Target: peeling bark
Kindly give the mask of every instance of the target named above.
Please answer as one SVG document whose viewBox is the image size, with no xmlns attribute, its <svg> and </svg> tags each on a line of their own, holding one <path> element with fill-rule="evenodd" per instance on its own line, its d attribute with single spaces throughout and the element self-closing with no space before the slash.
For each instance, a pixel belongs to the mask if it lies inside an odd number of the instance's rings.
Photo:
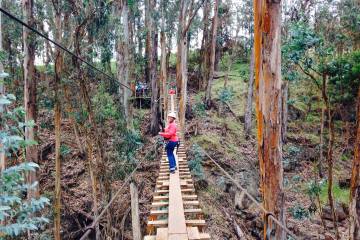
<svg viewBox="0 0 360 240">
<path fill-rule="evenodd" d="M 350 212 L 349 217 L 350 215 L 350 239 L 353 240 L 360 239 L 360 86 L 358 92 L 357 107 L 356 140 L 354 144 L 355 145 L 354 154 L 354 158 L 352 168 L 351 180 L 350 195 L 350 204 L 349 208 Z"/>
<path fill-rule="evenodd" d="M 254 43 L 255 73 L 256 105 L 258 150 L 261 181 L 261 186 L 264 207 L 267 211 L 272 212 L 279 221 L 285 224 L 285 218 L 283 202 L 284 197 L 283 186 L 282 147 L 281 130 L 281 123 L 282 119 L 281 114 L 282 105 L 281 72 L 281 52 L 280 48 L 281 34 L 280 28 L 281 22 L 281 6 L 279 2 L 260 0 L 254 0 Z M 281 228 L 269 220 L 268 224 L 264 224 L 264 239 L 269 228 L 274 231 L 275 239 L 282 239 L 284 234 Z"/>
<path fill-rule="evenodd" d="M 165 33 L 162 29 L 160 39 L 161 51 L 160 70 L 160 85 L 161 83 L 160 90 L 160 98 L 163 103 L 163 108 L 165 113 L 164 115 L 164 119 L 163 119 L 165 122 L 166 118 L 167 114 L 166 114 L 168 106 L 167 91 L 167 72 L 166 59 L 167 55 L 166 50 L 166 38 Z"/>
<path fill-rule="evenodd" d="M 119 82 L 119 97 L 122 108 L 125 117 L 127 128 L 132 129 L 133 128 L 132 123 L 132 119 L 130 107 L 131 101 L 130 103 L 131 92 L 126 86 L 130 86 L 130 48 L 129 25 L 129 11 L 127 1 L 122 1 L 121 6 L 117 6 L 117 8 L 121 17 L 121 27 L 122 25 L 121 31 L 119 34 L 117 45 L 117 75 Z"/>
</svg>

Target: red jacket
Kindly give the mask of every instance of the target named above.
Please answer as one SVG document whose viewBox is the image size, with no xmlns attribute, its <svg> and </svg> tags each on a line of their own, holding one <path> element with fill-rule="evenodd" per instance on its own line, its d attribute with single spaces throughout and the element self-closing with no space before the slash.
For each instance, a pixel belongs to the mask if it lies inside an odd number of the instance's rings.
<svg viewBox="0 0 360 240">
<path fill-rule="evenodd" d="M 178 138 L 176 133 L 177 131 L 177 127 L 175 123 L 176 122 L 174 122 L 170 123 L 165 129 L 165 132 L 160 132 L 159 134 L 165 138 L 170 140 L 171 141 L 178 141 Z"/>
</svg>

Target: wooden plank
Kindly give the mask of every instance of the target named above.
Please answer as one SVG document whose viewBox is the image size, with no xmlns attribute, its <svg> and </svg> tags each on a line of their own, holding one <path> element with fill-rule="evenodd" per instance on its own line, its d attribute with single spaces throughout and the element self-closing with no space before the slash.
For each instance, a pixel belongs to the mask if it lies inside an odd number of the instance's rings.
<svg viewBox="0 0 360 240">
<path fill-rule="evenodd" d="M 184 213 L 187 214 L 194 214 L 197 213 L 195 214 L 202 213 L 202 210 L 198 208 L 196 209 L 184 209 Z"/>
<path fill-rule="evenodd" d="M 186 200 L 196 200 L 197 199 L 197 195 L 182 195 L 183 199 Z"/>
<path fill-rule="evenodd" d="M 154 202 L 156 199 L 157 201 L 162 200 L 168 200 L 169 198 L 169 196 L 154 196 L 153 200 L 154 198 Z"/>
<path fill-rule="evenodd" d="M 186 220 L 186 225 L 189 226 L 205 226 L 206 224 L 205 220 Z"/>
<path fill-rule="evenodd" d="M 144 238 L 144 240 L 156 240 L 156 236 L 154 235 L 146 235 Z"/>
<path fill-rule="evenodd" d="M 148 226 L 159 227 L 166 227 L 168 224 L 168 220 L 164 219 L 166 220 L 156 220 L 148 221 Z"/>
<path fill-rule="evenodd" d="M 211 238 L 209 234 L 205 233 L 200 233 L 200 239 L 203 240 L 210 240 Z"/>
<path fill-rule="evenodd" d="M 150 211 L 150 215 L 152 216 L 167 215 L 168 213 L 168 209 L 163 209 L 165 210 L 152 210 Z M 184 213 L 185 215 L 190 214 L 198 214 L 202 213 L 202 210 L 199 208 L 195 208 L 197 209 L 184 209 Z"/>
<path fill-rule="evenodd" d="M 156 239 L 157 240 L 167 240 L 168 238 L 168 229 L 166 228 L 157 228 Z"/>
<path fill-rule="evenodd" d="M 172 234 L 170 235 L 169 233 L 169 237 L 168 240 L 188 240 L 188 238 L 187 233 L 183 233 L 185 234 Z"/>
<path fill-rule="evenodd" d="M 199 201 L 184 201 L 183 204 L 186 205 L 199 205 Z"/>
<path fill-rule="evenodd" d="M 196 240 L 200 239 L 200 235 L 199 231 L 197 227 L 187 227 L 188 239 L 191 240 Z"/>
<path fill-rule="evenodd" d="M 154 193 L 155 196 L 163 194 L 168 194 L 169 192 L 169 190 L 167 189 L 156 189 Z M 193 188 L 185 188 L 180 190 L 182 191 L 180 192 L 185 193 L 190 193 L 195 192 L 195 189 Z"/>
<path fill-rule="evenodd" d="M 168 214 L 168 210 L 166 209 L 164 210 L 152 210 L 150 211 L 150 215 L 158 216 L 159 215 L 164 215 Z"/>
<path fill-rule="evenodd" d="M 177 170 L 175 173 L 170 175 L 169 208 L 169 222 L 168 227 L 169 235 L 169 239 L 187 239 L 187 234 L 185 218 L 184 210 L 181 192 L 180 183 L 179 173 Z"/>
<path fill-rule="evenodd" d="M 165 201 L 167 202 L 163 201 L 165 202 L 153 202 L 151 206 L 152 207 L 162 207 L 170 205 L 169 204 L 169 202 Z"/>
</svg>

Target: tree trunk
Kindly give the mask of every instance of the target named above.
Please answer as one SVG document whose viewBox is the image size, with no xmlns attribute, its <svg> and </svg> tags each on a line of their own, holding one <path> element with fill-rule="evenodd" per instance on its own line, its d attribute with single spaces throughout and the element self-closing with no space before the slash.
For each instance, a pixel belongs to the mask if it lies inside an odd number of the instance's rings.
<svg viewBox="0 0 360 240">
<path fill-rule="evenodd" d="M 135 90 L 132 86 L 135 86 L 136 79 L 136 75 L 135 56 L 136 56 L 135 49 L 135 18 L 133 8 L 130 8 L 129 14 L 130 16 L 130 20 L 128 25 L 129 27 L 129 77 L 128 86 L 131 86 L 132 89 L 132 90 L 127 89 L 127 103 L 126 105 L 128 109 L 128 116 L 127 125 L 128 129 L 132 130 L 134 129 L 133 116 L 133 102 L 131 99 L 134 95 Z"/>
<path fill-rule="evenodd" d="M 132 224 L 133 240 L 141 240 L 141 231 L 139 213 L 139 205 L 138 190 L 136 185 L 133 181 L 132 183 L 131 181 L 130 186 L 131 204 Z"/>
<path fill-rule="evenodd" d="M 89 168 L 90 177 L 92 188 L 93 208 L 94 215 L 94 219 L 96 219 L 98 216 L 98 209 L 97 190 L 97 183 L 96 176 L 94 172 L 93 159 L 92 161 L 93 149 L 93 145 L 91 140 L 90 140 L 88 134 L 87 137 L 87 141 L 86 139 L 87 147 L 87 157 Z M 97 223 L 95 227 L 95 238 L 96 240 L 100 240 L 101 238 L 100 234 L 99 223 Z"/>
<path fill-rule="evenodd" d="M 253 99 L 253 95 L 254 75 L 254 47 L 252 50 L 250 62 L 250 75 L 248 89 L 247 96 L 247 100 L 245 112 L 245 120 L 244 125 L 246 137 L 248 137 L 251 135 L 252 119 L 252 111 Z"/>
<path fill-rule="evenodd" d="M 157 43 L 158 35 L 156 31 L 155 22 L 153 18 L 153 12 L 155 8 L 156 4 L 156 0 L 147 0 L 149 7 L 149 13 L 150 15 L 148 25 L 148 31 L 150 35 L 150 42 L 148 48 L 148 55 L 149 57 L 148 62 L 148 66 L 150 77 L 152 95 L 151 98 L 151 116 L 150 131 L 153 135 L 157 135 L 160 129 L 159 126 L 159 87 L 157 76 Z"/>
<path fill-rule="evenodd" d="M 55 240 L 60 240 L 61 238 L 60 232 L 61 228 L 61 157 L 60 153 L 61 139 L 61 108 L 59 92 L 61 79 L 61 75 L 63 66 L 63 59 L 62 50 L 56 47 L 55 60 L 55 66 L 54 89 L 55 94 L 54 99 L 54 109 L 55 117 L 54 115 L 55 129 L 55 177 L 54 212 L 54 236 Z M 54 3 L 55 13 L 55 24 L 56 28 L 55 37 L 56 41 L 60 43 L 62 42 L 62 23 L 60 8 L 60 3 Z"/>
<path fill-rule="evenodd" d="M 167 75 L 166 56 L 166 40 L 165 33 L 162 29 L 160 38 L 161 52 L 160 71 L 160 81 L 161 85 L 160 90 L 160 98 L 163 103 L 164 115 L 164 119 L 162 120 L 166 120 L 166 115 L 168 105 L 167 92 Z"/>
<path fill-rule="evenodd" d="M 323 105 L 321 115 L 320 137 L 320 142 L 319 146 L 320 150 L 320 155 L 318 165 L 318 169 L 319 177 L 322 178 L 323 178 L 323 162 L 324 156 L 323 152 L 324 140 L 324 131 L 325 113 L 325 108 Z"/>
<path fill-rule="evenodd" d="M 281 5 L 279 1 L 254 0 L 254 47 L 255 69 L 255 87 L 257 92 L 256 99 L 257 130 L 258 132 L 258 149 L 260 170 L 261 182 L 261 189 L 263 197 L 263 205 L 266 210 L 273 213 L 277 219 L 285 225 L 283 181 L 281 124 L 282 95 L 281 92 L 281 54 L 280 45 L 281 33 L 280 29 L 281 21 Z M 275 235 L 275 239 L 282 239 L 284 235 L 283 231 L 280 227 L 269 220 L 268 224 L 264 224 L 264 239 L 268 230 L 272 230 Z M 264 215 L 264 222 L 267 220 Z"/>
<path fill-rule="evenodd" d="M 354 153 L 354 158 L 352 168 L 351 180 L 350 195 L 350 204 L 349 208 L 350 214 L 349 213 L 350 219 L 350 239 L 355 240 L 360 239 L 360 86 L 358 91 L 357 106 L 357 122 L 356 120 L 357 129 Z"/>
<path fill-rule="evenodd" d="M 287 105 L 288 97 L 288 91 L 289 89 L 288 82 L 283 82 L 282 91 L 282 133 L 282 141 L 285 142 L 286 142 L 287 127 L 288 119 L 288 103 Z"/>
<path fill-rule="evenodd" d="M 201 51 L 202 60 L 201 64 L 202 76 L 202 81 L 200 81 L 200 87 L 198 87 L 202 90 L 205 90 L 209 77 L 209 58 L 210 56 L 208 50 L 210 44 L 209 43 L 210 36 L 209 27 L 209 21 L 210 5 L 210 1 L 205 1 L 203 11 L 204 14 L 203 19 L 203 35 Z"/>
<path fill-rule="evenodd" d="M 129 129 L 133 129 L 132 122 L 132 116 L 130 116 L 131 111 L 130 108 L 130 103 L 129 99 L 131 96 L 131 91 L 124 86 L 130 86 L 130 50 L 129 27 L 129 11 L 128 6 L 126 0 L 122 2 L 121 14 L 123 30 L 123 34 L 120 37 L 119 41 L 120 46 L 118 50 L 119 58 L 119 65 L 118 77 L 122 85 L 120 85 L 121 90 L 120 91 L 120 98 L 122 99 L 123 107 L 124 114 L 128 130 Z M 122 57 L 124 59 L 120 59 Z"/>
<path fill-rule="evenodd" d="M 182 62 L 184 57 L 186 56 L 186 49 L 184 52 L 183 49 L 184 47 L 187 48 L 186 46 L 187 32 L 184 33 L 183 31 L 185 28 L 185 24 L 186 16 L 185 18 L 186 10 L 185 0 L 180 0 L 179 5 L 180 10 L 179 15 L 178 39 L 177 44 L 177 48 L 176 69 L 176 79 L 177 93 L 180 94 L 182 93 L 182 85 L 184 72 L 182 72 L 183 66 L 182 67 L 183 62 Z"/>
<path fill-rule="evenodd" d="M 73 58 L 73 64 L 77 72 L 77 77 L 80 83 L 80 89 L 81 97 L 88 115 L 89 124 L 91 128 L 92 136 L 95 141 L 97 149 L 96 148 L 97 157 L 96 166 L 98 174 L 98 179 L 100 179 L 100 184 L 102 190 L 101 195 L 105 198 L 104 202 L 109 202 L 112 194 L 110 180 L 107 176 L 109 166 L 108 159 L 104 146 L 102 142 L 103 138 L 103 129 L 98 125 L 96 121 L 92 103 L 87 87 L 88 85 L 86 79 L 82 70 L 80 62 L 77 59 Z M 84 25 L 82 24 L 76 27 L 74 34 L 74 41 L 73 41 L 75 53 L 80 56 L 81 54 L 81 45 L 80 45 Z M 111 216 L 110 211 L 107 211 L 107 215 L 108 221 L 106 227 L 108 227 L 111 223 Z"/>
<path fill-rule="evenodd" d="M 25 122 L 28 123 L 32 121 L 35 123 L 36 121 L 36 88 L 35 67 L 34 63 L 35 59 L 35 37 L 25 26 L 23 29 L 24 63 L 23 62 L 24 71 L 24 94 L 25 116 Z M 34 4 L 33 0 L 23 0 L 22 5 L 24 18 L 27 24 L 31 26 L 35 26 L 34 12 L 33 10 Z M 37 149 L 36 145 L 26 146 L 26 161 L 38 163 L 38 156 Z M 30 141 L 35 141 L 36 131 L 33 126 L 25 126 L 25 140 Z M 30 199 L 38 196 L 39 194 L 38 185 L 35 188 L 28 191 L 28 198 Z M 36 172 L 30 172 L 27 177 L 28 184 L 32 184 L 37 180 Z"/>
<path fill-rule="evenodd" d="M 184 0 L 180 0 L 179 5 L 179 15 L 178 38 L 177 54 L 176 69 L 176 73 L 177 93 L 180 94 L 179 109 L 179 118 L 181 133 L 181 138 L 184 139 L 185 123 L 185 116 L 187 97 L 187 78 L 188 80 L 187 71 L 187 44 L 189 44 L 187 41 L 187 36 L 190 25 L 196 13 L 201 5 L 199 5 L 197 9 L 192 9 L 193 3 L 189 6 L 189 1 Z"/>
<path fill-rule="evenodd" d="M 81 154 L 84 154 L 85 152 L 84 148 L 81 141 L 80 140 L 79 132 L 79 128 L 75 118 L 74 115 L 75 112 L 73 108 L 72 109 L 71 100 L 69 94 L 68 88 L 65 84 L 63 87 L 64 96 L 66 101 L 65 108 L 66 106 L 66 110 L 69 114 L 70 115 L 71 123 L 73 126 L 74 133 L 76 142 L 80 151 Z"/>
<path fill-rule="evenodd" d="M 212 25 L 212 34 L 211 38 L 210 55 L 209 73 L 209 77 L 208 79 L 205 100 L 207 107 L 211 107 L 211 95 L 215 66 L 215 57 L 217 38 L 218 18 L 218 13 L 219 1 L 221 0 L 215 0 L 214 5 L 214 15 Z"/>
<path fill-rule="evenodd" d="M 5 151 L 0 151 L 0 172 L 4 170 L 6 166 Z M 3 51 L 2 40 L 3 39 L 2 36 L 2 16 L 0 13 L 0 49 L 1 53 Z M 3 78 L 0 78 L 0 98 L 5 95 L 5 87 L 3 82 Z M 0 116 L 4 113 L 5 109 L 4 105 L 2 104 L 0 104 Z M 4 72 L 4 68 L 2 63 L 0 60 L 0 73 L 2 73 Z M 3 146 L 1 142 L 0 141 L 0 150 Z M 0 0 L 0 7 L 2 7 L 2 0 Z M 2 125 L 1 127 L 0 125 L 0 131 L 4 130 L 3 129 Z"/>
<path fill-rule="evenodd" d="M 328 172 L 328 199 L 330 207 L 333 217 L 333 221 L 334 227 L 336 231 L 336 238 L 340 240 L 340 237 L 337 225 L 337 218 L 334 204 L 333 193 L 333 156 L 334 134 L 334 124 L 332 118 L 332 113 L 330 103 L 327 94 L 327 78 L 325 74 L 323 74 L 322 89 L 322 95 L 326 109 L 328 119 L 329 139 L 328 150 L 327 154 Z"/>
<path fill-rule="evenodd" d="M 144 23 L 146 31 L 145 48 L 145 81 L 147 84 L 151 83 L 150 76 L 150 71 L 149 67 L 150 63 L 149 64 L 151 53 L 151 42 L 152 44 L 151 37 L 151 17 L 152 19 L 151 12 L 151 1 L 153 0 L 144 0 L 145 14 L 145 21 Z"/>
</svg>

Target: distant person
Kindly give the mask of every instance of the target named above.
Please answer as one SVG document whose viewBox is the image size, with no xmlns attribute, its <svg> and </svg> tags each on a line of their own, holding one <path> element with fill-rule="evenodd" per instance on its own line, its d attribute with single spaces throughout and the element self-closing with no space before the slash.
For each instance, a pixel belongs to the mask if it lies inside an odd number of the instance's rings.
<svg viewBox="0 0 360 240">
<path fill-rule="evenodd" d="M 175 121 L 176 119 L 176 115 L 173 111 L 168 114 L 168 126 L 165 128 L 164 132 L 159 132 L 159 134 L 165 138 L 168 142 L 165 149 L 166 149 L 171 174 L 172 173 L 174 173 L 176 169 L 176 162 L 175 158 L 174 153 L 173 153 L 176 146 L 178 145 L 177 128 Z"/>
</svg>

